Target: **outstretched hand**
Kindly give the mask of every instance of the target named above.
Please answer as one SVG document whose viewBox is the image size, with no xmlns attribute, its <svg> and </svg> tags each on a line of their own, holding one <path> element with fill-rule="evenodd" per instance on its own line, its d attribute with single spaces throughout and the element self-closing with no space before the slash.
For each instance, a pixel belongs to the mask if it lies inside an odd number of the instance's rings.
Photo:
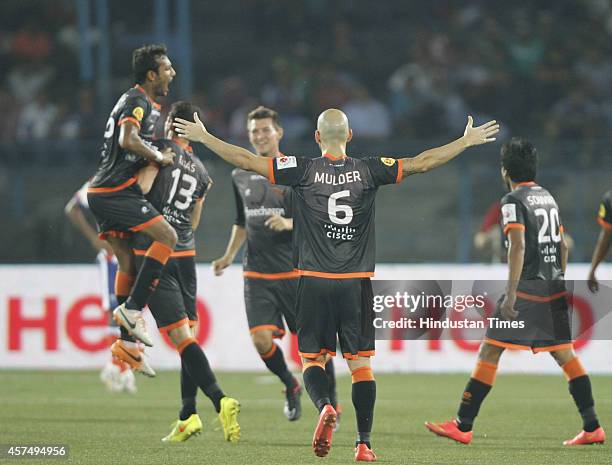
<svg viewBox="0 0 612 465">
<path fill-rule="evenodd" d="M 179 136 L 195 142 L 202 142 L 204 138 L 208 133 L 207 129 L 199 118 L 197 112 L 193 114 L 195 123 L 181 118 L 175 118 L 173 125 L 175 131 Z"/>
<path fill-rule="evenodd" d="M 477 127 L 473 127 L 473 120 L 472 116 L 468 116 L 468 122 L 464 132 L 464 136 L 467 146 L 481 145 L 482 144 L 492 142 L 496 140 L 493 136 L 499 132 L 499 123 L 498 125 L 495 119 Z"/>
</svg>

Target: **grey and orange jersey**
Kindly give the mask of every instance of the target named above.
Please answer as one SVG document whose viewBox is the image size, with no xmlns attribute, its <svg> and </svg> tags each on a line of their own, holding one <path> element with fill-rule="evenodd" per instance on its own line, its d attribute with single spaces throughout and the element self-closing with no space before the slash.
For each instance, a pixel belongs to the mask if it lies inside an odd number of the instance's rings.
<svg viewBox="0 0 612 465">
<path fill-rule="evenodd" d="M 271 216 L 277 214 L 286 218 L 292 218 L 292 191 L 288 187 L 271 185 L 268 179 L 258 174 L 238 168 L 232 171 L 232 176 L 236 205 L 236 215 L 235 224 L 246 229 L 246 247 L 243 258 L 244 275 L 252 277 L 263 277 L 260 275 L 281 275 L 289 277 L 290 272 L 293 276 L 292 231 L 277 232 L 272 230 L 263 223 Z"/>
<path fill-rule="evenodd" d="M 598 222 L 603 228 L 608 229 L 612 229 L 612 189 L 604 194 L 599 206 L 598 215 Z"/>
<path fill-rule="evenodd" d="M 155 146 L 162 150 L 169 146 L 176 155 L 172 164 L 161 168 L 158 173 L 149 192 L 146 197 L 149 201 L 164 217 L 167 222 L 176 230 L 178 238 L 174 253 L 183 252 L 183 256 L 189 251 L 195 255 L 195 242 L 192 221 L 193 213 L 196 203 L 202 201 L 210 185 L 211 179 L 202 162 L 194 155 L 191 147 L 178 140 L 161 139 L 154 142 Z M 133 247 L 144 251 L 150 245 L 151 241 L 145 234 L 139 233 L 134 240 Z"/>
<path fill-rule="evenodd" d="M 153 140 L 155 126 L 160 116 L 161 106 L 150 99 L 141 86 L 137 85 L 129 90 L 121 96 L 115 105 L 106 124 L 102 149 L 99 164 L 90 184 L 90 188 L 117 190 L 118 187 L 125 187 L 136 182 L 135 176 L 136 172 L 147 164 L 147 160 L 138 155 L 128 152 L 119 145 L 120 125 L 130 122 L 138 127 L 140 137 L 147 142 Z"/>
<path fill-rule="evenodd" d="M 402 176 L 402 162 L 393 158 L 373 157 L 360 159 L 349 157 L 335 159 L 327 155 L 316 159 L 289 156 L 270 160 L 269 175 L 271 183 L 293 186 L 293 207 L 294 229 L 293 239 L 294 265 L 300 275 L 340 278 L 369 277 L 373 275 L 375 264 L 375 197 L 379 186 L 401 182 Z"/>
<path fill-rule="evenodd" d="M 561 245 L 563 229 L 559 208 L 553 196 L 544 188 L 532 182 L 518 184 L 516 189 L 505 195 L 501 201 L 502 221 L 505 235 L 511 228 L 519 228 L 524 230 L 525 242 L 524 263 L 520 280 L 562 280 L 564 276 L 561 259 Z"/>
</svg>

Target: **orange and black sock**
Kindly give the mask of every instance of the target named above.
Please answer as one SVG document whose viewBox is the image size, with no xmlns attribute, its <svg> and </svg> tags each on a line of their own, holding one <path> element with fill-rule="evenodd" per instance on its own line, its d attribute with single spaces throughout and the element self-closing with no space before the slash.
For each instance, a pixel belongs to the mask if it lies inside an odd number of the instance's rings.
<svg viewBox="0 0 612 465">
<path fill-rule="evenodd" d="M 570 394 L 571 394 L 582 418 L 584 431 L 591 432 L 600 427 L 594 408 L 594 402 L 592 394 L 592 389 L 590 379 L 580 361 L 578 357 L 574 358 L 562 366 L 564 372 L 568 381 Z"/>
<path fill-rule="evenodd" d="M 118 271 L 115 276 L 115 293 L 117 301 L 119 305 L 125 303 L 130 293 L 134 283 L 134 277 L 122 271 Z M 120 338 L 125 341 L 132 342 L 136 342 L 135 338 L 129 334 L 129 332 L 122 326 L 120 326 Z"/>
<path fill-rule="evenodd" d="M 303 378 L 306 389 L 311 399 L 319 411 L 320 412 L 327 404 L 331 404 L 327 377 L 325 373 L 324 364 L 321 362 L 311 361 L 313 362 L 308 362 L 303 365 Z"/>
<path fill-rule="evenodd" d="M 173 251 L 172 248 L 160 242 L 156 241 L 148 248 L 129 297 L 126 302 L 126 308 L 133 310 L 140 310 L 145 306 L 150 295 L 155 291 L 163 270 Z"/>
<path fill-rule="evenodd" d="M 370 435 L 372 429 L 374 408 L 376 397 L 376 383 L 370 366 L 363 366 L 352 371 L 352 401 L 355 409 L 357 421 L 358 437 L 356 443 L 364 443 L 371 449 Z"/>
<path fill-rule="evenodd" d="M 193 380 L 187 371 L 184 361 L 181 358 L 181 391 L 182 407 L 179 413 L 179 418 L 182 422 L 191 416 L 191 415 L 196 413 L 196 399 L 198 386 Z"/>
<path fill-rule="evenodd" d="M 482 403 L 490 391 L 494 382 L 496 375 L 497 365 L 482 361 L 478 361 L 470 379 L 464 391 L 458 412 L 458 427 L 462 432 L 467 432 L 472 430 L 474 420 L 477 416 Z"/>
<path fill-rule="evenodd" d="M 280 379 L 286 387 L 287 391 L 295 388 L 297 382 L 287 366 L 282 350 L 276 343 L 272 343 L 272 348 L 266 353 L 260 355 L 268 369 Z"/>
<path fill-rule="evenodd" d="M 325 371 L 328 381 L 329 392 L 330 396 L 331 404 L 335 410 L 337 407 L 337 393 L 336 384 L 335 369 L 332 357 L 330 358 L 325 365 Z"/>
<path fill-rule="evenodd" d="M 217 412 L 220 412 L 220 401 L 225 396 L 217 384 L 215 376 L 211 369 L 207 358 L 202 349 L 194 338 L 189 338 L 182 342 L 177 348 L 181 358 L 182 364 L 186 369 L 186 371 L 193 381 L 212 402 Z"/>
</svg>

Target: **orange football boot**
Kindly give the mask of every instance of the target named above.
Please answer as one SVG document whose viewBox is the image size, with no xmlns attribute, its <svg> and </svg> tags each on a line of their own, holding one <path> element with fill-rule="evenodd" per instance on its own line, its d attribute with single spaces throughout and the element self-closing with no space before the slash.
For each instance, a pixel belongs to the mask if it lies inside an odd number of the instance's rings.
<svg viewBox="0 0 612 465">
<path fill-rule="evenodd" d="M 570 446 L 579 445 L 602 444 L 605 442 L 606 437 L 605 432 L 601 426 L 591 432 L 582 431 L 572 439 L 564 441 L 562 445 Z"/>
<path fill-rule="evenodd" d="M 437 423 L 425 422 L 426 428 L 438 436 L 446 437 L 462 444 L 470 444 L 473 435 L 472 431 L 466 432 L 462 432 L 458 427 L 457 420 L 450 420 L 443 423 Z"/>
<path fill-rule="evenodd" d="M 377 460 L 375 453 L 367 446 L 367 444 L 362 443 L 358 443 L 355 449 L 355 461 L 357 462 L 361 461 L 366 462 L 373 462 Z"/>
<path fill-rule="evenodd" d="M 136 348 L 127 347 L 121 339 L 117 339 L 111 347 L 111 352 L 113 356 L 126 363 L 134 370 L 150 377 L 155 377 L 156 373 L 153 369 L 147 362 L 144 355 L 144 352 Z"/>
<path fill-rule="evenodd" d="M 314 433 L 312 445 L 315 454 L 319 457 L 324 457 L 330 452 L 333 432 L 337 419 L 337 414 L 333 407 L 328 403 L 322 410 L 319 417 L 319 420 Z"/>
</svg>

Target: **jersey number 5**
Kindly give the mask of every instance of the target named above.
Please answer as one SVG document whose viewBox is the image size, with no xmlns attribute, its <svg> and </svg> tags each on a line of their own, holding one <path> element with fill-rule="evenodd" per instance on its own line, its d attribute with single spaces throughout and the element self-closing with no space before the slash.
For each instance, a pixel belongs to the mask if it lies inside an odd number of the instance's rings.
<svg viewBox="0 0 612 465">
<path fill-rule="evenodd" d="M 339 205 L 336 203 L 337 199 L 351 196 L 349 190 L 342 190 L 344 191 L 337 192 L 331 195 L 328 200 L 328 214 L 331 222 L 335 224 L 345 225 L 350 223 L 353 218 L 353 211 L 351 207 L 347 205 Z M 343 215 L 341 218 L 337 215 L 342 211 Z"/>
<path fill-rule="evenodd" d="M 542 218 L 542 223 L 538 235 L 538 243 L 548 243 L 552 241 L 556 243 L 561 242 L 560 223 L 558 212 L 556 208 L 552 208 L 548 211 L 542 208 L 539 208 L 534 210 L 535 215 Z M 549 226 L 550 228 L 550 236 L 549 233 Z"/>
<path fill-rule="evenodd" d="M 186 188 L 182 187 L 178 190 L 178 194 L 176 200 L 174 200 L 174 206 L 180 210 L 186 210 L 192 203 L 192 197 L 197 186 L 197 179 L 186 173 L 184 173 L 182 177 L 183 182 L 187 183 L 188 187 Z M 172 171 L 173 182 L 167 202 L 169 204 L 172 202 L 176 194 L 180 178 L 181 170 L 178 168 Z"/>
</svg>

